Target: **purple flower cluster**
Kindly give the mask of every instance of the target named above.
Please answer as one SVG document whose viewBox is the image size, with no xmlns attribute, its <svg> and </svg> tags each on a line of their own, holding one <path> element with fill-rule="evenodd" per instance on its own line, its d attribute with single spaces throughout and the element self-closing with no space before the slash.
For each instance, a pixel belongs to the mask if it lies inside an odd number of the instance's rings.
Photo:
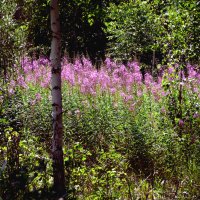
<svg viewBox="0 0 200 200">
<path fill-rule="evenodd" d="M 38 60 L 31 60 L 30 58 L 26 57 L 22 60 L 21 65 L 21 67 L 15 66 L 17 75 L 17 77 L 15 80 L 11 80 L 9 86 L 9 93 L 12 94 L 14 93 L 16 87 L 27 88 L 30 86 L 28 85 L 38 85 L 42 87 L 49 87 L 51 76 L 48 59 L 42 58 L 41 58 Z"/>
<path fill-rule="evenodd" d="M 110 94 L 119 94 L 125 102 L 130 102 L 134 100 L 135 96 L 139 97 L 146 93 L 151 94 L 157 101 L 163 96 L 167 95 L 162 86 L 163 78 L 167 76 L 169 81 L 173 81 L 175 76 L 173 76 L 176 72 L 175 67 L 169 67 L 162 77 L 157 77 L 157 81 L 155 81 L 151 74 L 147 73 L 144 76 L 144 81 L 140 69 L 140 67 L 137 62 L 129 62 L 126 66 L 112 61 L 111 59 L 107 58 L 102 66 L 100 70 L 97 70 L 88 59 L 84 58 L 82 60 L 78 59 L 72 64 L 65 57 L 62 62 L 62 80 L 70 85 L 70 87 L 78 87 L 83 94 L 96 95 L 97 92 L 110 92 Z M 32 60 L 29 58 L 23 58 L 22 65 L 21 69 L 17 68 L 17 79 L 10 82 L 9 92 L 13 94 L 15 86 L 19 86 L 23 88 L 27 88 L 31 85 L 37 85 L 44 88 L 50 87 L 51 73 L 49 59 L 41 58 L 37 60 Z M 192 66 L 188 64 L 187 69 L 188 72 L 187 77 L 184 73 L 178 75 L 182 77 L 183 81 L 182 83 L 188 82 L 193 83 L 188 86 L 194 93 L 199 93 L 200 73 Z"/>
</svg>

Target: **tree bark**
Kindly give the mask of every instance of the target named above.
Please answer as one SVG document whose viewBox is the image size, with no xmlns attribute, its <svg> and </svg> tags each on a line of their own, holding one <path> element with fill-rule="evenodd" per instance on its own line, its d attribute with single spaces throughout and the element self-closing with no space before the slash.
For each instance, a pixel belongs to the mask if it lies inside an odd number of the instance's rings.
<svg viewBox="0 0 200 200">
<path fill-rule="evenodd" d="M 62 104 L 61 81 L 61 41 L 60 24 L 59 15 L 58 0 L 51 0 L 50 7 L 51 27 L 52 33 L 51 52 L 50 57 L 52 74 L 51 72 L 52 106 L 53 128 L 52 152 L 53 165 L 53 169 L 54 189 L 57 195 L 57 196 L 61 197 L 65 192 L 65 177 L 64 170 L 63 151 L 62 149 L 63 145 L 63 134 L 62 111 Z"/>
</svg>

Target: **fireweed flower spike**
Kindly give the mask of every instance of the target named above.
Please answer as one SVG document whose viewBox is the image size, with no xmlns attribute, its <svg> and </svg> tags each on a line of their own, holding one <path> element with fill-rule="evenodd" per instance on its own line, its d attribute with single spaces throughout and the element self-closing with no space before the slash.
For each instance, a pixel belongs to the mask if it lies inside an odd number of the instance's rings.
<svg viewBox="0 0 200 200">
<path fill-rule="evenodd" d="M 163 78 L 163 74 L 169 82 L 179 80 L 180 77 L 176 76 L 175 75 L 176 70 L 174 69 L 178 66 L 173 67 L 169 67 L 161 76 L 157 78 L 156 82 L 151 75 L 152 74 L 146 73 L 143 82 L 142 78 L 142 74 L 140 70 L 140 67 L 137 62 L 129 62 L 126 66 L 122 64 L 118 64 L 109 58 L 106 59 L 100 70 L 96 69 L 89 60 L 83 57 L 82 59 L 77 59 L 71 64 L 65 57 L 62 61 L 62 77 L 63 83 L 67 83 L 71 87 L 78 87 L 83 94 L 91 94 L 96 95 L 97 91 L 100 92 L 108 91 L 112 95 L 116 94 L 117 92 L 121 93 L 126 102 L 132 101 L 128 99 L 130 99 L 135 95 L 139 98 L 145 93 L 146 89 L 155 97 L 155 101 L 168 95 L 170 93 L 164 90 L 162 86 Z M 17 79 L 10 82 L 9 87 L 9 93 L 12 94 L 14 93 L 16 86 L 27 89 L 30 84 L 35 85 L 37 84 L 43 88 L 48 88 L 50 83 L 51 75 L 49 65 L 49 60 L 42 57 L 38 60 L 34 60 L 26 57 L 22 61 L 22 71 L 19 69 L 16 70 L 17 74 Z M 184 84 L 183 87 L 192 92 L 196 94 L 199 99 L 200 97 L 199 90 L 200 78 L 200 74 L 198 70 L 194 67 L 188 64 L 187 67 L 187 72 L 182 71 L 179 75 L 182 78 L 181 81 Z"/>
<path fill-rule="evenodd" d="M 184 122 L 181 118 L 178 123 L 180 127 L 183 127 L 184 126 Z"/>
</svg>

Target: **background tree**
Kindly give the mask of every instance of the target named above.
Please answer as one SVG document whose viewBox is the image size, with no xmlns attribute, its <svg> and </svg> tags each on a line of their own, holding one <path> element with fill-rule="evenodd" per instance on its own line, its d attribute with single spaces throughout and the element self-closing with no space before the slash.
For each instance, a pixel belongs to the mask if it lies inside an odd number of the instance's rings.
<svg viewBox="0 0 200 200">
<path fill-rule="evenodd" d="M 62 44 L 62 52 L 66 52 L 69 57 L 73 60 L 77 56 L 83 56 L 81 55 L 89 56 L 94 63 L 105 58 L 105 52 L 107 45 L 107 36 L 105 30 L 105 26 L 104 22 L 110 2 L 114 3 L 119 4 L 120 0 L 103 0 L 99 1 L 93 0 L 84 1 L 80 0 L 67 0 L 60 2 L 60 16 L 61 20 Z M 32 5 L 35 11 L 32 15 L 29 25 L 29 33 L 28 40 L 32 45 L 32 49 L 49 55 L 49 47 L 51 39 L 50 34 L 49 24 L 48 7 L 48 2 L 45 0 L 39 0 Z"/>
<path fill-rule="evenodd" d="M 162 64 L 180 62 L 181 58 L 185 56 L 186 61 L 194 63 L 199 63 L 199 43 L 200 38 L 198 33 L 200 25 L 199 18 L 200 13 L 199 10 L 199 1 L 193 0 L 195 1 L 162 1 L 164 0 L 150 1 L 137 0 L 133 1 L 123 2 L 118 5 L 112 4 L 109 9 L 108 18 L 106 23 L 109 41 L 108 55 L 120 60 L 131 60 L 135 56 L 144 63 L 148 64 L 152 64 L 151 59 L 153 53 L 155 50 L 158 63 L 164 63 Z"/>
<path fill-rule="evenodd" d="M 126 60 L 124 61 L 136 59 L 140 60 L 145 58 L 148 54 L 152 55 L 152 51 L 155 40 L 154 42 L 156 28 L 156 24 L 154 22 L 154 18 L 151 6 L 148 1 L 135 0 L 135 1 L 124 2 L 118 5 L 111 4 L 108 10 L 107 21 L 105 23 L 107 27 L 106 31 L 107 31 L 109 42 L 108 55 L 118 60 Z M 149 60 L 151 62 L 152 57 L 148 57 L 145 61 Z"/>
<path fill-rule="evenodd" d="M 178 0 L 180 1 L 168 1 L 168 4 L 163 5 L 162 1 L 154 3 L 154 7 L 155 11 L 154 12 L 156 15 L 155 19 L 158 24 L 157 34 L 155 39 L 157 44 L 161 50 L 165 58 L 164 61 L 170 63 L 174 63 L 181 62 L 184 56 L 187 62 L 194 63 L 198 63 L 199 59 L 198 55 L 200 50 L 199 45 L 200 38 L 198 33 L 200 25 L 200 21 L 198 16 L 200 15 L 199 5 L 199 1 L 194 0 L 192 1 L 184 1 Z"/>
<path fill-rule="evenodd" d="M 4 74 L 4 80 L 9 77 L 8 76 L 8 72 L 10 71 L 14 72 L 15 71 L 14 64 L 18 64 L 19 66 L 20 60 L 25 52 L 26 48 L 27 25 L 27 21 L 26 19 L 21 16 L 25 16 L 26 14 L 25 9 L 23 12 L 18 6 L 18 1 L 16 0 L 10 0 L 8 1 L 1 1 L 0 4 L 0 47 L 1 45 L 0 54 L 0 75 Z"/>
</svg>

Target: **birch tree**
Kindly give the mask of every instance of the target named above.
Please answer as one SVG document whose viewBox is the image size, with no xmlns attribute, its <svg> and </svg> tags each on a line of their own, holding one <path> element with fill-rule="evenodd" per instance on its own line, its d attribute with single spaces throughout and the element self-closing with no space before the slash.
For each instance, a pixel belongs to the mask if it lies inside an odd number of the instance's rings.
<svg viewBox="0 0 200 200">
<path fill-rule="evenodd" d="M 52 103 L 53 128 L 52 154 L 53 162 L 53 173 L 54 185 L 54 189 L 58 195 L 63 195 L 65 191 L 64 165 L 63 156 L 63 152 L 62 148 L 63 144 L 63 134 L 62 111 L 62 105 L 61 82 L 61 41 L 60 24 L 59 15 L 58 0 L 51 0 L 50 4 L 51 10 L 50 8 L 51 26 L 52 35 L 51 50 L 50 58 L 51 62 L 51 68 L 52 72 L 51 75 Z"/>
</svg>

